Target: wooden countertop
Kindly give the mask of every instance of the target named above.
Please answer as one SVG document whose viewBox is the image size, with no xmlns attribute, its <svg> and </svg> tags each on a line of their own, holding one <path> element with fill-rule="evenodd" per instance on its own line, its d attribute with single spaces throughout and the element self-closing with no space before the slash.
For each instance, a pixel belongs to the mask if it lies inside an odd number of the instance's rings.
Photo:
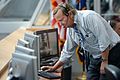
<svg viewBox="0 0 120 80">
<path fill-rule="evenodd" d="M 8 62 L 10 61 L 12 54 L 13 53 L 15 49 L 15 45 L 16 45 L 18 39 L 23 38 L 23 36 L 26 30 L 25 28 L 21 28 L 12 33 L 8 36 L 0 41 L 0 77 L 2 75 L 2 71 L 3 73 L 4 71 L 7 67 L 8 66 Z"/>
</svg>

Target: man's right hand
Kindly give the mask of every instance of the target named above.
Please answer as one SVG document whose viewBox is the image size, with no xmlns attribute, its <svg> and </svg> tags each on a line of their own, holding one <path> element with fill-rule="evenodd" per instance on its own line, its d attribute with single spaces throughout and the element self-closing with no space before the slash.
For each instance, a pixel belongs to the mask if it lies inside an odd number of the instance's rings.
<svg viewBox="0 0 120 80">
<path fill-rule="evenodd" d="M 64 63 L 60 61 L 59 61 L 53 66 L 43 66 L 42 65 L 41 70 L 50 72 L 54 72 L 55 71 L 62 66 L 63 66 Z"/>
<path fill-rule="evenodd" d="M 55 71 L 53 68 L 53 66 L 43 66 L 42 65 L 41 70 L 51 72 Z"/>
</svg>

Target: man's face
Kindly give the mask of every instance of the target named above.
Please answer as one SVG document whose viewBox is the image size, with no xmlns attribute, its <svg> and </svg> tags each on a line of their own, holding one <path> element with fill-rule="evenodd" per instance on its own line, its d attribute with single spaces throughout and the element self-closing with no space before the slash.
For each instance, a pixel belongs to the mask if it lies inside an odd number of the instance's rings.
<svg viewBox="0 0 120 80">
<path fill-rule="evenodd" d="M 119 22 L 115 24 L 117 25 L 116 26 L 114 30 L 117 32 L 120 37 L 120 22 Z"/>
<path fill-rule="evenodd" d="M 74 21 L 74 20 L 70 18 L 70 15 L 67 16 L 63 14 L 62 10 L 60 8 L 58 11 L 54 16 L 56 20 L 60 22 L 63 27 L 64 25 L 64 28 L 68 28 L 73 27 Z"/>
</svg>

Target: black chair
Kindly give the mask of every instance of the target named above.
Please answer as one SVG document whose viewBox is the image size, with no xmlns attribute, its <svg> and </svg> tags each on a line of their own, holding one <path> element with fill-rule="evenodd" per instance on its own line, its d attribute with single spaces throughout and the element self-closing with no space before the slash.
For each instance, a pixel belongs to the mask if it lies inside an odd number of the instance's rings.
<svg viewBox="0 0 120 80">
<path fill-rule="evenodd" d="M 120 69 L 117 67 L 113 65 L 109 65 L 105 67 L 106 76 L 108 80 L 120 80 Z"/>
</svg>

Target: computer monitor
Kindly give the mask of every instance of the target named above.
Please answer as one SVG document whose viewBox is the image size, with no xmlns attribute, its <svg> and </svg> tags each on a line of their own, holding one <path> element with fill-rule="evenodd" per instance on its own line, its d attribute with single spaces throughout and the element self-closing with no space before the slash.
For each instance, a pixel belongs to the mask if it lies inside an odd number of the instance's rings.
<svg viewBox="0 0 120 80">
<path fill-rule="evenodd" d="M 15 52 L 22 53 L 35 56 L 35 53 L 33 49 L 25 47 L 20 45 L 16 45 L 15 50 Z"/>
<path fill-rule="evenodd" d="M 27 54 L 20 52 L 19 53 L 15 52 L 14 54 L 13 52 L 12 59 L 12 65 L 13 71 L 12 72 L 13 76 L 19 79 L 20 80 L 38 80 L 37 70 L 37 66 L 36 62 L 37 64 L 37 60 L 36 56 L 27 55 Z"/>
<path fill-rule="evenodd" d="M 39 50 L 40 54 L 40 59 L 44 59 L 57 56 L 58 58 L 59 54 L 58 40 L 58 29 L 56 28 L 52 29 L 48 29 L 44 30 L 36 31 L 34 34 L 38 35 L 40 39 L 38 40 L 40 40 L 39 43 L 39 48 L 40 52 Z"/>
<path fill-rule="evenodd" d="M 39 36 L 36 35 L 31 33 L 25 33 L 24 38 L 24 40 L 28 41 L 31 49 L 33 49 L 35 51 L 35 55 L 37 58 L 37 67 L 39 71 L 40 68 L 40 59 L 39 55 L 40 57 L 39 52 Z"/>
<path fill-rule="evenodd" d="M 30 45 L 29 42 L 23 39 L 18 39 L 17 45 L 24 46 L 24 47 L 28 47 L 29 49 Z"/>
</svg>

